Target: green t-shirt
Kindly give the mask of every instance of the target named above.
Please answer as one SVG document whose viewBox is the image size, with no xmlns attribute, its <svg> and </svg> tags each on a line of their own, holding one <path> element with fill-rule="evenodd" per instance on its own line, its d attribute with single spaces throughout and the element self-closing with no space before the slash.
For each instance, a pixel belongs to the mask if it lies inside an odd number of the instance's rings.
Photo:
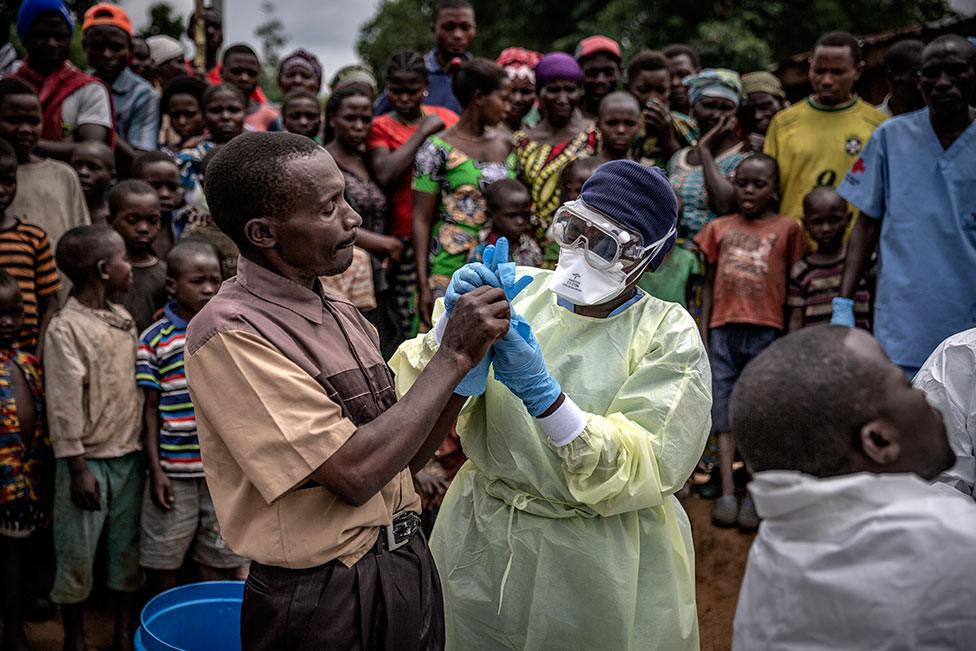
<svg viewBox="0 0 976 651">
<path fill-rule="evenodd" d="M 644 273 L 638 283 L 638 287 L 654 297 L 666 301 L 677 303 L 687 308 L 686 292 L 689 281 L 692 275 L 699 275 L 701 271 L 699 259 L 693 252 L 679 246 L 676 246 L 662 264 L 656 271 Z"/>
</svg>

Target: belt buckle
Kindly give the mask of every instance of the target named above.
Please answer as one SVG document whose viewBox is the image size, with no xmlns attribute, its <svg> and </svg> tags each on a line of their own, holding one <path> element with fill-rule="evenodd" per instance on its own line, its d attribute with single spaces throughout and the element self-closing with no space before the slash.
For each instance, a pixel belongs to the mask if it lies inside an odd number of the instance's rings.
<svg viewBox="0 0 976 651">
<path fill-rule="evenodd" d="M 385 527 L 387 544 L 387 551 L 394 551 L 410 542 L 413 535 L 419 527 L 419 516 L 412 512 L 406 512 L 395 515 L 390 526 Z"/>
</svg>

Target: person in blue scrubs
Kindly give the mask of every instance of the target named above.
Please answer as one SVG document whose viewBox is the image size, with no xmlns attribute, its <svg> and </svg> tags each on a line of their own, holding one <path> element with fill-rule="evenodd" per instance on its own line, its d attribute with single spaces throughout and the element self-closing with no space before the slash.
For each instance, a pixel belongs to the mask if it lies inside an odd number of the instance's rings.
<svg viewBox="0 0 976 651">
<path fill-rule="evenodd" d="M 876 129 L 862 154 L 850 170 L 837 192 L 862 212 L 850 240 L 839 298 L 834 299 L 833 322 L 853 326 L 853 293 L 869 265 L 872 253 L 878 246 L 878 275 L 873 332 L 890 358 L 912 377 L 940 342 L 952 334 L 976 326 L 976 110 L 971 105 L 976 87 L 976 48 L 963 37 L 948 34 L 936 39 L 924 48 L 918 82 L 927 107 L 889 120 Z"/>
<path fill-rule="evenodd" d="M 426 54 L 426 60 L 429 76 L 427 92 L 423 104 L 433 106 L 439 106 L 460 114 L 463 109 L 452 91 L 453 75 L 465 63 L 471 60 L 472 56 L 470 52 L 476 33 L 475 10 L 467 0 L 440 0 L 435 9 L 432 28 L 437 46 Z M 374 115 L 382 115 L 393 109 L 385 91 L 376 101 L 374 107 Z"/>
</svg>

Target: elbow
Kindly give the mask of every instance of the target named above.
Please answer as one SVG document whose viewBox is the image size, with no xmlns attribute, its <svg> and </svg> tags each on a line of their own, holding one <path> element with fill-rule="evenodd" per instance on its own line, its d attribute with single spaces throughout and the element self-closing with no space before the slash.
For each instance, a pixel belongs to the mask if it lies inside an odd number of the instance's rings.
<svg viewBox="0 0 976 651">
<path fill-rule="evenodd" d="M 713 196 L 711 203 L 712 210 L 718 215 L 722 216 L 731 214 L 735 212 L 737 208 L 734 195 L 726 195 L 723 193 L 718 196 Z"/>
<path fill-rule="evenodd" d="M 385 190 L 388 189 L 393 181 L 393 175 L 385 170 L 377 169 L 374 173 L 374 181 Z"/>
<path fill-rule="evenodd" d="M 337 497 L 345 503 L 349 505 L 357 508 L 365 504 L 376 492 L 370 493 L 369 492 L 350 487 L 351 489 L 336 493 Z"/>
<path fill-rule="evenodd" d="M 343 502 L 354 507 L 362 506 L 378 493 L 383 484 L 378 484 L 376 478 L 370 474 L 368 470 L 352 467 L 345 469 L 332 469 L 327 475 L 320 470 L 313 475 L 313 479 L 319 482 Z"/>
</svg>

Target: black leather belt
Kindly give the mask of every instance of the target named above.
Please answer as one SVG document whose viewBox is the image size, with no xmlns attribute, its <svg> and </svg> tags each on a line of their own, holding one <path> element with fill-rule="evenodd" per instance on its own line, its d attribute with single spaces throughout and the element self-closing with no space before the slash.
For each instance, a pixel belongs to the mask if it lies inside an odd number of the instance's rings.
<svg viewBox="0 0 976 651">
<path fill-rule="evenodd" d="M 391 525 L 381 527 L 376 546 L 377 550 L 393 551 L 409 543 L 412 538 L 421 528 L 421 520 L 419 514 L 409 511 L 404 511 L 394 515 Z"/>
</svg>

